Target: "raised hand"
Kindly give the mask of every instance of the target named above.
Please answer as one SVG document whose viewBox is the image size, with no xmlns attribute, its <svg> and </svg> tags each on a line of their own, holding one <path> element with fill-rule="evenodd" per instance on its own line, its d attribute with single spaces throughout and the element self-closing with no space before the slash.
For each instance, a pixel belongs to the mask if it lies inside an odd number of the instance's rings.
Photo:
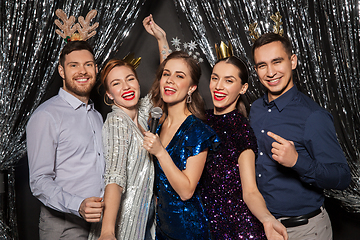
<svg viewBox="0 0 360 240">
<path fill-rule="evenodd" d="M 285 139 L 269 131 L 269 132 L 266 133 L 276 141 L 272 143 L 272 149 L 271 151 L 273 155 L 272 156 L 273 159 L 282 165 L 286 167 L 293 167 L 296 163 L 298 158 L 298 154 L 295 148 L 295 146 L 293 142 Z"/>
<path fill-rule="evenodd" d="M 143 20 L 143 25 L 146 31 L 151 35 L 155 37 L 158 41 L 166 39 L 166 34 L 164 30 L 157 25 L 153 19 L 152 15 L 151 14 Z"/>
</svg>

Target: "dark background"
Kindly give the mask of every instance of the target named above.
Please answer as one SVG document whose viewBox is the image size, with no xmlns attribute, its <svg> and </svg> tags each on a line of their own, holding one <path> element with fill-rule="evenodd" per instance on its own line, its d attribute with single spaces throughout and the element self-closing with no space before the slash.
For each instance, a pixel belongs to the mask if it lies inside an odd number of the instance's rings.
<svg viewBox="0 0 360 240">
<path fill-rule="evenodd" d="M 142 20 L 151 13 L 154 17 L 155 22 L 167 32 L 167 36 L 169 43 L 174 36 L 180 38 L 182 42 L 188 42 L 192 39 L 190 30 L 185 26 L 180 24 L 176 10 L 172 1 L 155 0 L 146 2 L 147 6 L 141 13 L 135 25 L 129 35 L 116 54 L 116 57 L 122 58 L 129 53 L 128 49 L 135 49 L 134 53 L 136 57 L 141 56 L 142 61 L 137 70 L 140 80 L 142 96 L 144 96 L 148 91 L 154 78 L 156 69 L 159 63 L 159 57 L 157 44 L 156 40 L 143 29 Z M 16 205 L 19 235 L 20 240 L 34 240 L 38 239 L 38 223 L 40 207 L 40 203 L 30 192 L 27 160 L 26 156 L 19 161 L 16 170 L 15 175 Z M 325 202 L 325 206 L 331 218 L 334 235 L 334 240 L 360 239 L 360 215 L 349 213 L 342 209 L 337 200 L 328 198 Z M 211 70 L 209 64 L 202 64 L 202 75 L 199 88 L 200 92 L 204 98 L 208 108 L 212 108 L 211 98 L 208 86 Z M 56 73 L 52 80 L 44 97 L 43 101 L 57 94 L 58 90 L 62 85 L 62 81 L 59 75 Z M 92 97 L 98 110 L 105 118 L 110 108 L 103 103 L 102 92 L 98 93 L 97 89 L 93 90 Z M 104 36 L 94 36 L 97 37 L 106 37 Z"/>
</svg>

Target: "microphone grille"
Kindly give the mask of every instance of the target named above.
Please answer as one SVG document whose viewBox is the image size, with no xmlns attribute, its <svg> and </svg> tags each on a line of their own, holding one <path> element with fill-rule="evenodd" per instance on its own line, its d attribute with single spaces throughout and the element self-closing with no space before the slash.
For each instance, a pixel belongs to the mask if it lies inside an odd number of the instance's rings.
<svg viewBox="0 0 360 240">
<path fill-rule="evenodd" d="M 151 117 L 153 118 L 157 118 L 155 119 L 160 118 L 161 118 L 161 117 L 163 113 L 162 109 L 159 107 L 155 107 L 151 109 Z"/>
</svg>

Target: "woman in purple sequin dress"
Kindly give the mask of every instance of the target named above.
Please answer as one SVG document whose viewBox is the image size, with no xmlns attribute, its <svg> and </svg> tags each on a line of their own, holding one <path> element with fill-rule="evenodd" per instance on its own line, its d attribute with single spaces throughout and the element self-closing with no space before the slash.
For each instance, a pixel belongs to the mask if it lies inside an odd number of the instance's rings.
<svg viewBox="0 0 360 240">
<path fill-rule="evenodd" d="M 247 119 L 238 109 L 240 96 L 246 92 L 248 86 L 247 82 L 248 76 L 246 65 L 238 58 L 232 56 L 217 62 L 213 69 L 209 86 L 214 104 L 214 110 L 208 110 L 206 114 L 207 118 L 206 123 L 213 128 L 221 139 L 221 143 L 217 151 L 209 153 L 201 181 L 201 195 L 209 220 L 213 239 L 287 239 L 286 228 L 272 216 L 266 207 L 265 202 L 256 185 L 255 170 L 255 159 L 257 150 L 256 139 Z"/>
</svg>

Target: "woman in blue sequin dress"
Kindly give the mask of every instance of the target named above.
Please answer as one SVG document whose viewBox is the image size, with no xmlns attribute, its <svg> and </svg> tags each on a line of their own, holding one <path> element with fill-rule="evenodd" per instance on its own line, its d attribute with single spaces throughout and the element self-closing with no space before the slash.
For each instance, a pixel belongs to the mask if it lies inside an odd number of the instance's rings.
<svg viewBox="0 0 360 240">
<path fill-rule="evenodd" d="M 216 63 L 213 69 L 209 86 L 215 108 L 206 112 L 206 123 L 213 128 L 221 139 L 221 143 L 216 152 L 210 151 L 201 181 L 201 194 L 209 219 L 212 234 L 214 239 L 287 239 L 286 228 L 270 214 L 266 206 L 265 202 L 256 185 L 255 170 L 255 155 L 257 151 L 256 139 L 247 119 L 238 109 L 245 109 L 240 107 L 240 96 L 246 92 L 248 85 L 248 75 L 246 65 L 238 58 L 233 56 L 220 60 Z M 245 115 L 247 111 L 242 110 Z"/>
<path fill-rule="evenodd" d="M 183 52 L 173 52 L 162 62 L 158 70 L 156 79 L 150 92 L 154 106 L 161 107 L 164 112 L 157 130 L 157 136 L 147 131 L 144 138 L 144 148 L 155 156 L 155 194 L 157 198 L 156 213 L 156 239 L 176 239 L 193 240 L 211 239 L 207 218 L 197 188 L 205 163 L 208 151 L 218 140 L 214 131 L 200 120 L 204 115 L 204 103 L 197 89 L 199 81 L 201 70 L 196 61 Z"/>
</svg>

